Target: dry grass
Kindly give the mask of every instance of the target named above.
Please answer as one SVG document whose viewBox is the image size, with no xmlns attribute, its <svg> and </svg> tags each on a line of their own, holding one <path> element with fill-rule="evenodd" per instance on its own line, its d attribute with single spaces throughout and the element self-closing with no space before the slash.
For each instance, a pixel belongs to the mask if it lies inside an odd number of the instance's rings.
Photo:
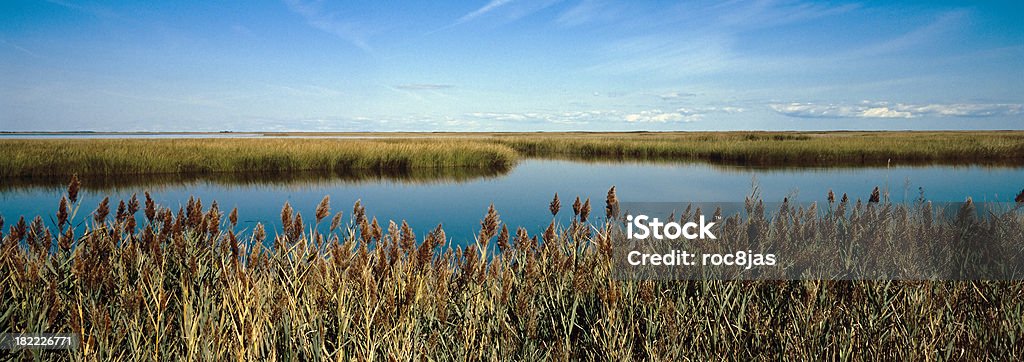
<svg viewBox="0 0 1024 362">
<path fill-rule="evenodd" d="M 100 139 L 0 140 L 0 178 L 65 177 L 75 173 L 82 175 L 128 175 L 151 174 L 204 175 L 227 172 L 262 173 L 290 173 L 298 171 L 318 171 L 343 175 L 370 173 L 398 173 L 427 168 L 465 168 L 508 170 L 522 157 L 606 160 L 701 161 L 722 164 L 778 167 L 811 166 L 881 166 L 891 162 L 898 165 L 939 163 L 948 164 L 1024 165 L 1024 131 L 979 132 L 757 132 L 578 133 L 374 133 L 332 134 L 268 134 L 279 138 L 202 139 Z M 310 136 L 369 137 L 365 138 L 301 138 Z"/>
<path fill-rule="evenodd" d="M 491 135 L 498 143 L 510 146 L 524 156 L 541 157 L 560 156 L 587 159 L 705 161 L 713 163 L 764 166 L 847 166 L 886 165 L 889 161 L 899 164 L 973 164 L 1024 165 L 1024 131 L 1000 131 L 995 132 L 718 132 L 656 133 L 574 133 L 553 135 L 539 134 Z"/>
<path fill-rule="evenodd" d="M 321 171 L 346 174 L 385 172 L 399 172 L 430 168 L 450 168 L 509 169 L 517 162 L 517 154 L 505 146 L 478 142 L 435 140 L 351 140 L 329 139 L 109 139 L 56 140 L 0 140 L 0 176 L 4 178 L 83 175 L 194 174 L 208 174 L 228 172 L 269 173 L 290 173 L 298 171 Z"/>
<path fill-rule="evenodd" d="M 381 360 L 587 360 L 776 359 L 904 359 L 1007 360 L 1024 353 L 1024 282 L 778 281 L 620 281 L 609 271 L 610 225 L 589 219 L 590 203 L 573 202 L 574 221 L 568 226 L 551 225 L 540 236 L 508 228 L 493 207 L 484 216 L 476 245 L 452 250 L 441 227 L 417 238 L 403 222 L 384 225 L 370 218 L 358 202 L 348 215 L 331 214 L 327 198 L 306 220 L 286 204 L 282 212 L 283 235 L 267 236 L 263 229 L 236 231 L 237 214 L 194 200 L 178 211 L 162 208 L 142 197 L 114 206 L 105 202 L 89 215 L 75 200 L 78 187 L 73 186 L 50 227 L 41 220 L 12 222 L 0 247 L 0 332 L 57 332 L 82 334 L 84 344 L 75 352 L 24 352 L 23 358 L 41 357 L 69 360 L 174 359 L 201 360 Z M 921 217 L 889 222 L 898 227 L 866 227 L 878 219 L 829 216 L 836 220 L 816 224 L 814 231 L 840 240 L 856 229 L 864 237 L 884 237 L 925 226 Z M 748 215 L 738 221 L 752 226 L 750 235 L 791 242 L 808 230 Z M 1024 219 L 1019 214 L 999 220 L 1000 238 L 1024 239 Z M 990 231 L 938 220 L 928 226 L 936 235 Z M 611 192 L 604 212 L 614 217 L 619 205 Z M 86 219 L 90 230 L 78 236 L 71 229 Z M 262 246 L 269 236 L 274 247 Z"/>
</svg>

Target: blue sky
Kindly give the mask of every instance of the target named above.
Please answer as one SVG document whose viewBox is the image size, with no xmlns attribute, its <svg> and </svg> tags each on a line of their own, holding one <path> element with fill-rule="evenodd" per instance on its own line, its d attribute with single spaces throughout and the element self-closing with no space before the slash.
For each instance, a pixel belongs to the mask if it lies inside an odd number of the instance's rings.
<svg viewBox="0 0 1024 362">
<path fill-rule="evenodd" d="M 271 1 L 131 2 L 68 0 L 31 1 L 11 0 L 0 3 L 0 130 L 195 131 L 395 131 L 680 130 L 979 129 L 1023 129 L 1024 119 L 1024 7 L 1021 2 L 880 2 L 714 1 L 491 0 L 447 2 L 314 1 L 300 0 Z"/>
</svg>

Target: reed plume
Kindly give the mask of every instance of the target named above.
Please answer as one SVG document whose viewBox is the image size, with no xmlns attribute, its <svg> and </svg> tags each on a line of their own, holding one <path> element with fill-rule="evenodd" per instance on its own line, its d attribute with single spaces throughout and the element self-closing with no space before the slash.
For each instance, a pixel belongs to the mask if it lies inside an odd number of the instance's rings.
<svg viewBox="0 0 1024 362">
<path fill-rule="evenodd" d="M 68 202 L 67 198 L 62 196 L 60 202 L 58 209 L 57 215 L 56 215 L 58 223 L 58 229 L 63 229 L 63 227 L 68 221 L 69 214 L 68 209 Z M 2 230 L 2 225 L 0 225 L 0 230 Z"/>
<path fill-rule="evenodd" d="M 497 212 L 492 202 L 489 207 L 484 219 L 480 222 L 481 229 L 478 236 L 478 239 L 481 243 L 483 248 L 487 248 L 486 247 L 492 237 L 496 235 L 500 221 Z"/>
<path fill-rule="evenodd" d="M 591 211 L 591 205 L 589 197 L 588 197 L 585 202 L 581 208 L 580 213 L 580 221 L 585 223 L 586 222 Z"/>
<path fill-rule="evenodd" d="M 550 204 L 549 207 L 550 213 L 551 211 L 552 216 L 556 216 L 561 207 L 559 198 L 557 193 L 555 193 L 553 199 Z"/>
<path fill-rule="evenodd" d="M 616 193 L 615 186 L 612 186 L 609 190 L 607 194 L 606 203 L 606 217 L 609 221 L 613 220 L 617 218 L 619 214 L 619 202 L 617 198 Z"/>
<path fill-rule="evenodd" d="M 77 202 L 78 195 L 81 184 L 78 178 L 77 174 L 73 174 L 67 188 L 67 194 L 70 201 L 73 204 Z"/>
<path fill-rule="evenodd" d="M 316 222 L 318 225 L 320 221 L 329 216 L 330 212 L 330 195 L 326 195 L 317 206 L 315 210 L 315 216 Z"/>
</svg>

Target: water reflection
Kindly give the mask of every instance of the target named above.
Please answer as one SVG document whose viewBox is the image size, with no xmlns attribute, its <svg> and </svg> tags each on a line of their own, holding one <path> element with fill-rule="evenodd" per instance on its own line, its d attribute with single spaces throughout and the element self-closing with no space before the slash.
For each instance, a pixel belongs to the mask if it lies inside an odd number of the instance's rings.
<svg viewBox="0 0 1024 362">
<path fill-rule="evenodd" d="M 912 202 L 920 197 L 937 202 L 960 202 L 970 195 L 976 201 L 1011 201 L 1024 185 L 1024 168 L 968 166 L 908 166 L 845 168 L 761 168 L 688 163 L 644 162 L 588 162 L 553 160 L 524 160 L 511 170 L 425 170 L 400 174 L 373 173 L 356 176 L 316 174 L 268 175 L 216 174 L 183 178 L 176 175 L 155 176 L 151 178 L 123 177 L 94 180 L 85 177 L 81 215 L 88 215 L 105 196 L 115 202 L 149 190 L 158 204 L 176 209 L 191 197 L 201 198 L 206 206 L 216 199 L 223 211 L 238 207 L 240 228 L 250 229 L 258 222 L 266 225 L 270 236 L 279 229 L 281 207 L 286 201 L 309 220 L 319 200 L 330 194 L 333 211 L 343 210 L 348 218 L 355 200 L 362 200 L 369 217 L 377 217 L 385 227 L 388 220 L 408 220 L 417 235 L 422 235 L 441 223 L 455 244 L 471 244 L 488 206 L 493 203 L 505 223 L 511 227 L 524 226 L 532 235 L 541 232 L 553 220 L 567 224 L 571 215 L 571 205 L 576 196 L 592 201 L 595 219 L 602 213 L 606 193 L 611 185 L 617 186 L 619 199 L 625 202 L 669 202 L 684 205 L 690 202 L 741 202 L 756 182 L 765 202 L 777 202 L 786 197 L 793 202 L 823 202 L 830 188 L 840 195 L 847 192 L 852 200 L 866 200 L 875 186 L 887 191 L 894 202 Z M 67 180 L 22 180 L 0 186 L 0 212 L 7 220 L 40 215 L 47 221 L 56 209 Z M 548 204 L 556 191 L 563 203 L 562 212 L 554 219 L 548 210 Z"/>
<path fill-rule="evenodd" d="M 1012 169 L 1024 168 L 1024 163 L 1018 159 L 980 159 L 916 160 L 910 159 L 897 162 L 891 162 L 872 160 L 854 161 L 780 160 L 737 159 L 709 157 L 695 158 L 688 158 L 684 156 L 673 157 L 632 155 L 541 155 L 529 152 L 521 152 L 524 157 L 537 159 L 567 161 L 581 163 L 610 164 L 630 164 L 634 163 L 655 164 L 686 165 L 690 164 L 705 165 L 712 167 L 721 167 L 725 170 L 733 169 L 769 171 L 808 170 L 820 169 L 826 171 L 841 169 L 885 168 L 906 167 L 978 167 Z"/>
<path fill-rule="evenodd" d="M 464 167 L 460 168 L 417 168 L 401 170 L 362 170 L 357 173 L 341 172 L 310 171 L 243 173 L 167 174 L 131 175 L 82 175 L 80 179 L 85 190 L 103 192 L 145 189 L 151 190 L 203 183 L 236 188 L 246 188 L 255 186 L 305 188 L 310 188 L 331 184 L 360 184 L 390 182 L 414 184 L 436 184 L 469 182 L 473 180 L 500 177 L 507 174 L 510 170 L 503 168 L 487 168 Z M 69 177 L 41 177 L 6 179 L 0 182 L 0 193 L 6 193 L 37 189 L 62 189 L 68 185 Z"/>
</svg>

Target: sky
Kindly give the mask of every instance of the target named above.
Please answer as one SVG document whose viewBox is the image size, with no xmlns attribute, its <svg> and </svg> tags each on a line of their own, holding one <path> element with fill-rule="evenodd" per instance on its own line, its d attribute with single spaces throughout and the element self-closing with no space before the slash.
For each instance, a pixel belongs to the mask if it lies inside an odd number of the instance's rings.
<svg viewBox="0 0 1024 362">
<path fill-rule="evenodd" d="M 964 129 L 1024 129 L 1024 2 L 875 1 L 855 2 L 747 1 L 472 0 L 460 1 L 163 1 L 7 0 L 0 2 L 0 131 L 562 131 Z"/>
</svg>

